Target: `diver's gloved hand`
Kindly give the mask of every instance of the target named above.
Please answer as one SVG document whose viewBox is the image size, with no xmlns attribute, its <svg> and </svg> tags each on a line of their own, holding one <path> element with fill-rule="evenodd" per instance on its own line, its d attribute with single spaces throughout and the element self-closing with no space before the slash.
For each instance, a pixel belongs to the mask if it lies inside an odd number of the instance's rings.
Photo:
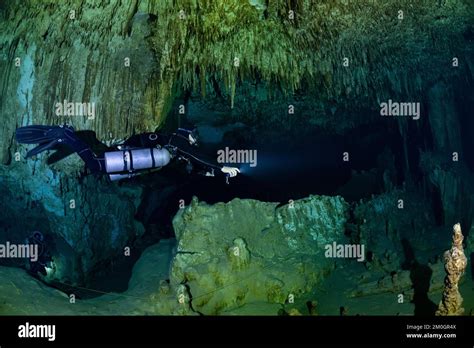
<svg viewBox="0 0 474 348">
<path fill-rule="evenodd" d="M 238 168 L 234 167 L 229 167 L 225 166 L 221 168 L 221 170 L 224 174 L 228 174 L 229 176 L 230 177 L 234 177 L 238 175 L 236 174 L 240 173 L 240 170 Z"/>
</svg>

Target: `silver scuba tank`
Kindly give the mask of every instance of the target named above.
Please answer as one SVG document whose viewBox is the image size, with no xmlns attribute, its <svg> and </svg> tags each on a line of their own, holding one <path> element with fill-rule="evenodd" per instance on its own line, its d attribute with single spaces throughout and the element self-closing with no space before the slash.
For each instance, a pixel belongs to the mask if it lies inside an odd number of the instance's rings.
<svg viewBox="0 0 474 348">
<path fill-rule="evenodd" d="M 164 148 L 146 148 L 142 149 L 131 149 L 108 152 L 104 153 L 106 173 L 132 172 L 138 170 L 156 168 L 165 166 L 170 162 L 171 156 L 168 150 Z"/>
</svg>

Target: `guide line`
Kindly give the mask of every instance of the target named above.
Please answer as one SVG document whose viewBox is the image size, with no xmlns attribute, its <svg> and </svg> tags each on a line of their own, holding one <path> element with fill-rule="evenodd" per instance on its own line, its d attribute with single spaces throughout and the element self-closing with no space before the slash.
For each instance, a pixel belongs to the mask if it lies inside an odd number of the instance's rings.
<svg viewBox="0 0 474 348">
<path fill-rule="evenodd" d="M 221 286 L 210 291 L 196 296 L 192 296 L 191 301 L 195 300 L 209 295 L 239 283 L 252 277 L 266 269 L 270 268 L 272 265 L 270 262 L 269 264 L 261 268 L 257 271 L 251 273 L 246 276 L 239 279 L 235 281 Z M 149 300 L 149 296 L 138 296 L 120 293 L 110 292 L 89 288 L 87 287 L 75 286 L 64 283 L 58 281 L 57 283 L 73 289 L 84 290 L 92 292 L 99 293 L 105 295 L 112 295 L 119 296 L 128 297 L 145 300 Z M 296 253 L 293 253 L 282 259 L 285 261 L 292 258 Z"/>
</svg>

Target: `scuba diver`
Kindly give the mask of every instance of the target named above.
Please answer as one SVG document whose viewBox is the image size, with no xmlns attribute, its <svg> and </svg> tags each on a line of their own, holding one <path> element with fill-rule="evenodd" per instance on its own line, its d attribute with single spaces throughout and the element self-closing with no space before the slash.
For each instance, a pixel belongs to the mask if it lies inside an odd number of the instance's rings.
<svg viewBox="0 0 474 348">
<path fill-rule="evenodd" d="M 32 275 L 36 277 L 47 276 L 47 268 L 52 268 L 52 262 L 53 260 L 49 251 L 46 246 L 48 243 L 42 233 L 36 230 L 33 234 L 26 239 L 26 244 L 34 244 L 38 245 L 38 256 L 36 261 L 29 260 L 26 266 L 28 272 Z"/>
<path fill-rule="evenodd" d="M 129 178 L 151 170 L 161 168 L 167 165 L 174 159 L 186 162 L 186 168 L 189 174 L 196 166 L 198 173 L 207 176 L 215 176 L 216 170 L 224 174 L 227 182 L 229 177 L 234 177 L 241 171 L 237 168 L 220 165 L 216 161 L 205 158 L 196 151 L 198 144 L 198 135 L 196 129 L 179 128 L 176 132 L 170 135 L 152 132 L 133 135 L 120 145 L 116 145 L 113 149 L 106 151 L 102 154 L 95 153 L 89 145 L 78 137 L 73 127 L 68 125 L 49 126 L 34 125 L 17 128 L 16 133 L 16 139 L 18 143 L 27 144 L 40 144 L 26 154 L 28 158 L 47 150 L 53 149 L 59 144 L 65 145 L 71 150 L 77 153 L 93 173 L 105 174 L 113 181 Z"/>
</svg>

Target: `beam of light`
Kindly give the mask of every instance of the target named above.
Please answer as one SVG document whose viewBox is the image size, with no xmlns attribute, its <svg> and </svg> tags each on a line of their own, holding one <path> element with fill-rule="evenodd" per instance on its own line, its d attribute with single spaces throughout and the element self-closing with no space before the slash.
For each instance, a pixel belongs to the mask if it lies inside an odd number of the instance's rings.
<svg viewBox="0 0 474 348">
<path fill-rule="evenodd" d="M 302 177 L 311 176 L 318 172 L 326 171 L 330 168 L 336 170 L 340 165 L 340 152 L 334 148 L 330 148 L 324 146 L 321 148 L 314 147 L 308 148 L 303 148 L 296 150 L 289 150 L 283 147 L 279 149 L 274 148 L 257 151 L 257 165 L 253 167 L 246 163 L 237 165 L 242 175 L 250 176 L 256 178 L 261 178 L 266 177 L 270 179 L 279 179 L 284 180 L 291 177 Z"/>
</svg>

